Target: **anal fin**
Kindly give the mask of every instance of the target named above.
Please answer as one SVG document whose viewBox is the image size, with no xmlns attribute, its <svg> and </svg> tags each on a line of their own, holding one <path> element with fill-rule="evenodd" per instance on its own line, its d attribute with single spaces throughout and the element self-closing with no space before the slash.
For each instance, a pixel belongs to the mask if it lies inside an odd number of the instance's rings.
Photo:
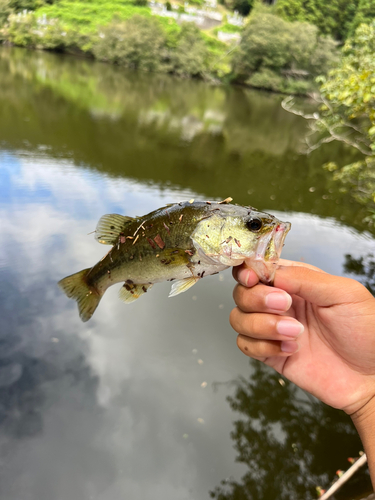
<svg viewBox="0 0 375 500">
<path fill-rule="evenodd" d="M 194 285 L 200 278 L 191 277 L 178 280 L 173 284 L 170 292 L 169 297 L 173 297 L 177 295 L 186 291 Z"/>
<path fill-rule="evenodd" d="M 119 295 L 120 299 L 126 303 L 130 303 L 138 299 L 142 295 L 148 291 L 154 284 L 137 284 L 126 282 L 120 290 Z"/>
</svg>

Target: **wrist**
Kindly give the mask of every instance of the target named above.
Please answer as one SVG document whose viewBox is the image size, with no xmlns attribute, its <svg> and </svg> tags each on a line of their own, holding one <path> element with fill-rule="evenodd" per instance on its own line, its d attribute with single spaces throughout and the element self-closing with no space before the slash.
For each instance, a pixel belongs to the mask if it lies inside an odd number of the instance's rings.
<svg viewBox="0 0 375 500">
<path fill-rule="evenodd" d="M 368 464 L 373 485 L 375 488 L 375 395 L 367 403 L 350 415 L 351 418 L 360 436 L 367 456 Z"/>
</svg>

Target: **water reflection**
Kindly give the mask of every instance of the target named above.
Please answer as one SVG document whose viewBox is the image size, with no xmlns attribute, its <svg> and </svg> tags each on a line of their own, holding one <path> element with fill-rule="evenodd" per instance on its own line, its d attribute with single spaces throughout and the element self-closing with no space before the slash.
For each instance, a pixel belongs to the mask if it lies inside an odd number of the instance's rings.
<svg viewBox="0 0 375 500">
<path fill-rule="evenodd" d="M 344 269 L 346 273 L 353 274 L 357 280 L 358 280 L 375 296 L 375 259 L 374 254 L 370 253 L 369 254 L 355 258 L 352 255 L 348 254 L 345 257 Z"/>
<path fill-rule="evenodd" d="M 222 479 L 231 476 L 238 486 L 247 473 L 246 463 L 236 463 L 230 435 L 234 415 L 225 398 L 232 387 L 214 391 L 214 382 L 248 377 L 255 369 L 238 350 L 228 323 L 233 283 L 230 273 L 206 278 L 190 291 L 168 300 L 169 283 L 160 284 L 139 301 L 127 306 L 118 300 L 116 287 L 111 287 L 91 322 L 83 325 L 78 317 L 75 304 L 59 292 L 56 283 L 61 277 L 96 262 L 102 255 L 103 248 L 89 234 L 102 214 L 116 212 L 132 215 L 148 212 L 166 203 L 198 196 L 192 191 L 142 183 L 126 177 L 116 179 L 53 157 L 45 150 L 18 150 L 16 154 L 8 150 L 0 154 L 1 189 L 0 210 L 3 243 L 0 248 L 0 313 L 2 318 L 0 364 L 0 452 L 4 460 L 0 475 L 0 498 L 8 500 L 27 498 L 38 500 L 81 498 L 152 500 L 182 500 L 188 498 L 205 498 Z M 369 253 L 374 241 L 330 220 L 298 213 L 275 213 L 283 219 L 291 220 L 293 229 L 287 239 L 284 254 L 286 258 L 304 259 L 330 272 L 341 273 L 347 248 L 357 248 L 356 257 Z M 255 394 L 262 399 L 249 404 L 249 413 L 263 405 L 265 427 L 274 428 L 273 407 L 283 407 L 279 400 L 287 396 L 271 392 Z M 326 412 L 316 407 L 314 424 L 318 439 L 305 464 L 313 467 L 315 451 L 320 458 L 325 446 Z M 298 406 L 293 387 L 288 389 L 283 425 L 288 429 L 287 410 L 293 410 L 290 425 L 295 425 Z M 272 452 L 269 470 L 264 470 L 267 477 L 275 470 L 273 463 L 283 466 L 285 452 L 277 445 Z M 264 485 L 263 500 L 275 500 L 273 492 L 283 488 L 283 476 L 280 471 L 273 481 L 273 491 Z M 336 451 L 340 460 L 349 456 L 354 437 L 344 424 L 349 437 Z M 301 411 L 299 425 L 305 429 L 312 417 Z M 325 469 L 313 469 L 307 476 L 313 478 L 327 470 L 328 462 Z M 260 454 L 258 468 L 266 467 L 266 457 Z M 341 415 L 331 414 L 332 421 L 342 425 Z M 318 426 L 319 414 L 324 420 L 324 426 Z M 260 495 L 260 487 L 254 487 L 254 494 Z"/>
<path fill-rule="evenodd" d="M 347 457 L 353 456 L 357 457 L 362 445 L 349 417 L 344 413 L 325 405 L 282 378 L 271 369 L 252 360 L 254 371 L 248 378 L 240 377 L 231 383 L 235 388 L 235 395 L 228 397 L 230 408 L 241 416 L 234 423 L 234 430 L 231 434 L 238 455 L 237 460 L 247 465 L 247 471 L 240 481 L 229 479 L 211 491 L 211 497 L 217 500 L 261 500 L 265 498 L 285 500 L 312 500 L 317 497 L 316 486 L 328 487 L 335 474 L 335 470 L 348 468 Z M 371 492 L 371 482 L 367 471 L 361 470 L 336 498 L 345 498 Z"/>
<path fill-rule="evenodd" d="M 248 204 L 250 195 L 252 204 L 258 208 L 301 211 L 334 217 L 360 229 L 366 229 L 362 221 L 366 214 L 364 208 L 356 205 L 347 194 L 340 193 L 335 183 L 329 184 L 329 177 L 320 166 L 327 161 L 347 162 L 354 161 L 353 153 L 340 144 L 332 144 L 306 157 L 299 155 L 300 143 L 306 131 L 306 122 L 282 110 L 279 97 L 238 88 L 212 87 L 201 82 L 176 80 L 168 76 L 131 73 L 109 65 L 52 54 L 2 47 L 0 51 L 0 138 L 8 148 L 30 152 L 42 147 L 55 159 L 66 159 L 108 175 L 174 186 L 179 189 L 188 189 L 208 198 L 233 196 L 240 204 Z"/>
<path fill-rule="evenodd" d="M 225 478 L 231 476 L 241 495 L 241 477 L 248 477 L 254 494 L 266 500 L 279 497 L 273 493 L 284 488 L 283 476 L 272 463 L 281 465 L 284 452 L 276 442 L 269 469 L 264 455 L 259 455 L 258 469 L 266 476 L 276 473 L 270 489 L 263 483 L 263 496 L 248 474 L 247 462 L 237 463 L 230 435 L 235 414 L 224 398 L 234 390 L 232 386 L 213 391 L 215 381 L 247 379 L 256 373 L 262 386 L 264 377 L 238 350 L 227 320 L 233 306 L 231 272 L 206 278 L 183 295 L 168 300 L 169 283 L 157 285 L 143 298 L 126 307 L 118 298 L 115 285 L 109 289 L 93 319 L 87 324 L 80 323 L 75 304 L 61 293 L 55 283 L 64 276 L 100 260 L 104 250 L 89 233 L 103 214 L 116 212 L 132 216 L 144 214 L 168 203 L 193 198 L 222 199 L 230 195 L 238 202 L 273 211 L 278 218 L 292 221 L 283 256 L 296 260 L 304 260 L 335 274 L 344 274 L 345 256 L 350 248 L 353 260 L 374 251 L 374 239 L 353 229 L 363 230 L 361 211 L 331 186 L 319 164 L 348 152 L 339 147 L 326 149 L 307 159 L 296 156 L 298 141 L 303 132 L 300 121 L 282 111 L 274 97 L 222 87 L 209 87 L 200 82 L 177 81 L 164 75 L 139 75 L 89 61 L 1 47 L 0 52 L 0 210 L 2 243 L 0 247 L 0 452 L 0 500 L 64 500 L 68 498 L 154 500 L 204 499 Z M 308 487 L 327 470 L 314 465 L 313 450 L 321 457 L 325 427 L 317 424 L 319 414 L 326 425 L 328 412 L 313 405 L 312 416 L 299 411 L 298 393 L 290 386 L 282 393 L 264 395 L 254 390 L 264 403 L 262 424 L 268 437 L 278 430 L 272 408 L 281 400 L 293 414 L 289 425 L 285 410 L 282 423 L 286 430 L 293 429 L 297 417 L 303 429 L 311 422 L 318 438 L 304 463 L 310 468 Z M 340 460 L 349 456 L 354 437 L 337 412 L 329 416 L 350 437 L 338 447 Z M 258 429 L 257 417 L 250 423 L 261 401 L 252 401 L 243 409 L 247 426 Z M 292 459 L 289 473 L 296 474 Z M 216 495 L 230 493 L 218 489 Z"/>
</svg>

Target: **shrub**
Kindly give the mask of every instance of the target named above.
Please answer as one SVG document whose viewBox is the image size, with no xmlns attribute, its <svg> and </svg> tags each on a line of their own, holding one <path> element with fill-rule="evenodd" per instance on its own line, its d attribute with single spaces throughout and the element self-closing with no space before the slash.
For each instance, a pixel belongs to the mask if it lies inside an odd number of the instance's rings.
<svg viewBox="0 0 375 500">
<path fill-rule="evenodd" d="M 272 90 L 285 90 L 275 88 L 277 81 L 268 70 L 290 80 L 310 80 L 312 86 L 313 78 L 319 74 L 327 72 L 334 61 L 336 52 L 335 42 L 331 39 L 320 36 L 316 27 L 306 23 L 290 23 L 270 13 L 259 12 L 251 17 L 243 32 L 240 44 L 232 60 L 232 69 L 237 78 L 241 81 L 259 81 L 269 78 L 272 82 Z M 254 77 L 255 73 L 263 73 L 262 77 Z"/>
<path fill-rule="evenodd" d="M 171 51 L 170 60 L 172 71 L 180 75 L 188 76 L 189 75 L 195 76 L 203 72 L 208 69 L 209 53 L 200 31 L 198 27 L 192 23 L 183 23 L 181 26 L 181 31 L 177 38 L 177 43 L 175 48 Z"/>
<path fill-rule="evenodd" d="M 356 10 L 354 18 L 350 26 L 349 33 L 350 36 L 354 36 L 356 29 L 362 24 L 369 24 L 373 22 L 375 18 L 375 0 L 359 0 L 358 8 Z"/>
<path fill-rule="evenodd" d="M 332 0 L 328 1 L 324 0 L 277 0 L 275 7 L 276 13 L 289 21 L 293 21 L 307 22 L 316 25 L 322 34 L 329 35 L 338 40 L 344 40 L 348 35 L 349 29 L 357 10 L 357 5 L 363 3 L 370 3 L 374 0 Z"/>
<path fill-rule="evenodd" d="M 8 40 L 15 45 L 27 47 L 33 47 L 37 45 L 37 41 L 38 37 L 35 33 L 37 26 L 35 17 L 33 13 L 19 13 L 17 14 L 11 14 L 9 17 L 9 23 L 5 31 L 7 40 Z"/>
<path fill-rule="evenodd" d="M 136 69 L 151 71 L 161 70 L 163 65 L 163 60 L 165 56 L 165 47 L 166 37 L 160 25 L 156 19 L 136 15 L 125 22 L 115 21 L 106 26 L 101 29 L 97 39 L 93 46 L 93 53 L 98 59 L 115 63 Z"/>
<path fill-rule="evenodd" d="M 22 11 L 26 10 L 30 11 L 35 10 L 40 7 L 46 3 L 42 0 L 10 0 L 9 3 L 11 8 L 15 10 L 16 11 Z M 47 3 L 53 3 L 51 2 L 53 1 L 49 2 Z"/>
<path fill-rule="evenodd" d="M 10 4 L 10 0 L 0 0 L 0 27 L 4 25 L 8 19 L 8 18 L 13 11 Z"/>
</svg>

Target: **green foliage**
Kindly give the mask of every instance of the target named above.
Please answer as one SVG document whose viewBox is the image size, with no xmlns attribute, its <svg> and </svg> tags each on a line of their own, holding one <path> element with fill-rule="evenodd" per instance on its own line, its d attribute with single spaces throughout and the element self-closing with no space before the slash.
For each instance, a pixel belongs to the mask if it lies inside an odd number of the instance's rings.
<svg viewBox="0 0 375 500">
<path fill-rule="evenodd" d="M 261 11 L 252 15 L 243 32 L 242 38 L 237 51 L 234 55 L 232 64 L 234 73 L 239 81 L 244 81 L 254 86 L 285 92 L 289 92 L 296 82 L 302 80 L 302 85 L 296 85 L 301 89 L 296 92 L 304 91 L 312 87 L 313 78 L 319 74 L 327 72 L 334 60 L 336 51 L 335 42 L 330 38 L 320 36 L 316 27 L 306 23 L 289 23 L 273 14 Z M 306 81 L 311 83 L 306 85 Z"/>
<path fill-rule="evenodd" d="M 319 112 L 305 117 L 312 120 L 310 126 L 316 137 L 316 144 L 311 148 L 316 149 L 320 144 L 336 140 L 358 149 L 358 159 L 352 163 L 340 167 L 334 162 L 329 163 L 324 167 L 332 173 L 333 179 L 340 182 L 342 192 L 349 193 L 369 210 L 367 221 L 375 226 L 375 56 L 375 24 L 371 25 L 362 24 L 356 31 L 354 37 L 348 40 L 343 48 L 341 60 L 335 69 L 331 71 L 327 77 L 321 77 L 317 80 L 321 83 L 321 104 Z"/>
<path fill-rule="evenodd" d="M 148 5 L 148 0 L 134 0 L 134 4 L 138 6 L 144 7 Z"/>
<path fill-rule="evenodd" d="M 242 27 L 233 25 L 228 23 L 224 23 L 216 28 L 214 28 L 213 33 L 217 34 L 219 30 L 227 33 L 237 33 L 242 32 L 243 28 Z"/>
<path fill-rule="evenodd" d="M 160 24 L 156 19 L 144 17 L 137 15 L 126 21 L 115 21 L 102 28 L 97 40 L 93 46 L 93 52 L 96 58 L 136 69 L 148 71 L 156 71 L 163 69 L 163 60 L 165 56 L 164 48 L 166 43 L 166 37 Z"/>
<path fill-rule="evenodd" d="M 57 19 L 38 18 L 34 12 L 11 14 L 8 22 L 3 31 L 6 39 L 15 45 L 26 47 L 39 48 L 49 50 L 64 51 L 68 52 L 87 51 L 91 47 L 89 38 L 73 29 L 65 26 Z"/>
<path fill-rule="evenodd" d="M 106 1 L 94 0 L 90 1 L 84 0 L 80 1 L 66 0 L 62 0 L 52 5 L 46 5 L 36 11 L 38 17 L 45 15 L 51 19 L 58 19 L 67 27 L 78 30 L 82 33 L 94 34 L 100 26 L 104 26 L 109 23 L 115 18 L 119 20 L 126 20 L 137 14 L 151 18 L 151 12 L 148 7 L 140 6 L 129 0 L 114 0 Z"/>
<path fill-rule="evenodd" d="M 172 7 L 171 2 L 167 1 L 165 4 L 167 11 L 172 11 Z"/>
<path fill-rule="evenodd" d="M 11 8 L 15 10 L 16 11 L 21 11 L 25 10 L 32 11 L 44 5 L 45 2 L 42 0 L 10 0 L 9 3 Z"/>
<path fill-rule="evenodd" d="M 354 18 L 350 27 L 349 34 L 354 36 L 355 31 L 359 26 L 361 24 L 369 24 L 374 21 L 375 17 L 375 0 L 359 0 L 358 7 L 355 14 Z"/>
<path fill-rule="evenodd" d="M 9 17 L 9 23 L 6 29 L 6 37 L 9 41 L 15 45 L 27 47 L 35 47 L 37 44 L 37 36 L 35 33 L 36 27 L 37 29 L 36 19 L 33 13 L 28 13 L 26 14 L 11 14 Z"/>
<path fill-rule="evenodd" d="M 194 76 L 198 75 L 208 70 L 209 51 L 198 27 L 192 23 L 183 23 L 181 26 L 181 31 L 179 35 L 175 49 L 171 53 L 171 67 L 173 72 L 185 76 L 191 75 Z"/>
<path fill-rule="evenodd" d="M 277 0 L 275 8 L 275 12 L 286 20 L 291 21 L 307 22 L 316 25 L 322 34 L 329 35 L 338 40 L 345 40 L 347 36 L 355 15 L 358 3 L 362 0 L 332 0 L 328 1 L 324 0 Z"/>
<path fill-rule="evenodd" d="M 8 18 L 13 11 L 13 10 L 10 4 L 10 0 L 0 0 L 0 27 L 4 25 L 8 19 Z"/>
</svg>

